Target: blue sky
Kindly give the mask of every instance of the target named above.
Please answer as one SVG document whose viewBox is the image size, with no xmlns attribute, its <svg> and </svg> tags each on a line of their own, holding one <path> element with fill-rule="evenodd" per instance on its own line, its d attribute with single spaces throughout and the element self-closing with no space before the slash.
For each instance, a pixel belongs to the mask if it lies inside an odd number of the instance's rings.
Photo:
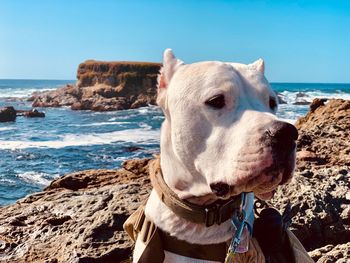
<svg viewBox="0 0 350 263">
<path fill-rule="evenodd" d="M 30 1 L 0 0 L 0 78 L 63 79 L 75 79 L 76 69 L 79 63 L 87 59 L 108 60 L 160 61 L 163 50 L 168 47 L 172 48 L 177 56 L 188 63 L 203 60 L 218 60 L 248 63 L 262 56 L 266 63 L 266 75 L 270 81 L 291 82 L 350 82 L 350 1 L 204 1 L 134 1 L 74 0 L 46 1 L 34 0 Z"/>
</svg>

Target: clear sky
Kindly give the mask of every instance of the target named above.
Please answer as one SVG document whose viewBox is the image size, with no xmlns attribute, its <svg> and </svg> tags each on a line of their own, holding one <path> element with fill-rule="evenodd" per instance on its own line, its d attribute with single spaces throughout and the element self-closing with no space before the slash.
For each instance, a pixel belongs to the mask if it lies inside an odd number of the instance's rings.
<svg viewBox="0 0 350 263">
<path fill-rule="evenodd" d="M 204 1 L 152 1 L 62 0 L 56 1 L 42 0 L 0 0 L 0 78 L 63 79 L 75 79 L 76 70 L 79 63 L 87 59 L 108 60 L 160 61 L 163 50 L 168 47 L 172 48 L 177 56 L 186 62 L 205 60 L 218 60 L 248 63 L 262 56 L 266 63 L 266 75 L 270 81 L 293 82 L 350 82 L 350 1 L 321 1 Z"/>
</svg>

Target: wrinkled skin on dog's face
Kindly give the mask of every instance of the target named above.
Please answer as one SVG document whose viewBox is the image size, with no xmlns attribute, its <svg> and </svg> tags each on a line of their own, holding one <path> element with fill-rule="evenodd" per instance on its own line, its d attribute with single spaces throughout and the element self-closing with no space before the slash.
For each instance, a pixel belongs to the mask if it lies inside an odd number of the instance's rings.
<svg viewBox="0 0 350 263">
<path fill-rule="evenodd" d="M 270 199 L 278 185 L 287 182 L 293 173 L 295 161 L 295 142 L 297 135 L 296 129 L 292 125 L 279 121 L 274 114 L 277 109 L 277 99 L 264 75 L 264 62 L 260 60 L 248 65 L 234 63 L 212 62 L 202 62 L 187 65 L 175 58 L 171 50 L 165 50 L 163 66 L 159 79 L 158 102 L 165 114 L 166 118 L 162 126 L 161 143 L 161 165 L 166 183 L 182 198 L 201 204 L 207 204 L 219 198 L 225 199 L 243 192 L 254 192 L 260 199 Z"/>
</svg>

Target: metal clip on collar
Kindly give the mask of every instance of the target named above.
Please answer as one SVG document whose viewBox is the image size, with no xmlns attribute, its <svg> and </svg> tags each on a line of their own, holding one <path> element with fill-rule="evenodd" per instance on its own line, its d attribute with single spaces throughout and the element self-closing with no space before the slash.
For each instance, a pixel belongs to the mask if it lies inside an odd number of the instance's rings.
<svg viewBox="0 0 350 263">
<path fill-rule="evenodd" d="M 236 229 L 235 235 L 234 236 L 231 241 L 227 254 L 225 261 L 225 263 L 228 263 L 233 262 L 232 260 L 241 241 L 241 237 L 243 233 L 244 227 L 248 224 L 247 219 L 247 215 L 243 208 L 245 204 L 246 198 L 246 194 L 242 192 L 242 207 L 241 214 L 238 216 L 231 219 L 232 224 Z"/>
</svg>

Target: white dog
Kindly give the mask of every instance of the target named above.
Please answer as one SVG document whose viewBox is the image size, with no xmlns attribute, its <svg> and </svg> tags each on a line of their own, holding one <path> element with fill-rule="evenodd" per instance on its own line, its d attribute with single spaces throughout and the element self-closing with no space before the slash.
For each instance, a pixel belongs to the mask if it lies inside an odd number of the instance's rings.
<svg viewBox="0 0 350 263">
<path fill-rule="evenodd" d="M 185 64 L 176 58 L 169 48 L 164 53 L 163 65 L 159 77 L 157 102 L 164 112 L 165 120 L 161 129 L 161 167 L 165 183 L 182 199 L 198 205 L 207 205 L 219 199 L 226 199 L 244 192 L 254 192 L 260 199 L 270 199 L 278 185 L 287 182 L 293 173 L 295 161 L 295 143 L 297 132 L 294 126 L 277 120 L 275 113 L 277 109 L 277 98 L 264 75 L 264 62 L 260 59 L 249 65 L 214 61 Z M 210 227 L 189 222 L 172 212 L 159 198 L 153 189 L 145 209 L 145 215 L 152 220 L 157 227 L 181 240 L 197 244 L 209 244 L 230 241 L 234 233 L 230 220 Z M 181 256 L 165 251 L 165 262 L 210 262 Z M 137 262 L 144 247 L 142 241 L 138 238 L 134 253 L 134 262 Z"/>
</svg>

